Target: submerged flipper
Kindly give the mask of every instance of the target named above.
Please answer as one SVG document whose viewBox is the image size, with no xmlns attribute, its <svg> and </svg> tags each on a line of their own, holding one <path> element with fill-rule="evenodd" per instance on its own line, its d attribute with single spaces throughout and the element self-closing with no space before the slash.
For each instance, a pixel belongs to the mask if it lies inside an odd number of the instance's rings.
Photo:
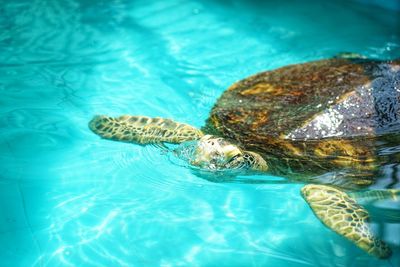
<svg viewBox="0 0 400 267">
<path fill-rule="evenodd" d="M 126 115 L 115 118 L 106 116 L 95 116 L 89 123 L 89 127 L 93 132 L 106 139 L 144 144 L 167 142 L 168 143 L 181 143 L 187 141 L 196 140 L 202 137 L 203 133 L 199 130 L 187 124 L 179 123 L 169 119 L 144 117 L 145 116 L 133 116 Z"/>
<path fill-rule="evenodd" d="M 307 202 L 317 217 L 328 227 L 351 241 L 366 252 L 379 258 L 388 258 L 391 254 L 391 250 L 384 242 L 373 235 L 367 223 L 369 220 L 369 213 L 353 199 L 345 193 L 331 186 L 319 185 L 310 184 L 303 187 L 301 191 L 303 197 Z"/>
</svg>

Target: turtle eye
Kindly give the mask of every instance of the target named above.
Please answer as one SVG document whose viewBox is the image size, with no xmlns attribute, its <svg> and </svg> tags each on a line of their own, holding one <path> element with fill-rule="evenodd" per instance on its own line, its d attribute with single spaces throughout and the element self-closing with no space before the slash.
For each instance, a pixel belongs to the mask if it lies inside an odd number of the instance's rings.
<svg viewBox="0 0 400 267">
<path fill-rule="evenodd" d="M 240 155 L 241 154 L 236 154 L 236 155 L 230 158 L 227 162 L 228 164 L 236 160 Z"/>
</svg>

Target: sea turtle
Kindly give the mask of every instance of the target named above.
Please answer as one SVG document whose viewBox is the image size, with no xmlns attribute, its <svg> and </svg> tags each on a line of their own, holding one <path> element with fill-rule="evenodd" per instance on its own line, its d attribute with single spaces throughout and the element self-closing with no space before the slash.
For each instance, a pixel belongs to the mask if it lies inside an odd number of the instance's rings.
<svg viewBox="0 0 400 267">
<path fill-rule="evenodd" d="M 368 222 L 369 215 L 366 209 L 356 202 L 352 194 L 376 181 L 376 173 L 383 162 L 399 160 L 378 153 L 378 148 L 387 142 L 400 142 L 396 134 L 400 128 L 400 60 L 384 61 L 367 59 L 350 55 L 343 55 L 338 57 L 282 67 L 277 69 L 256 74 L 235 83 L 224 92 L 213 108 L 205 125 L 201 130 L 187 124 L 176 122 L 170 119 L 126 115 L 118 117 L 96 116 L 89 123 L 90 129 L 103 138 L 140 144 L 161 143 L 182 144 L 174 151 L 194 166 L 211 171 L 236 170 L 251 172 L 264 172 L 286 177 L 290 180 L 303 181 L 308 184 L 301 189 L 301 194 L 317 217 L 328 227 L 349 240 L 370 254 L 380 258 L 390 257 L 391 249 L 370 230 Z M 396 198 L 400 194 L 398 189 L 378 190 L 382 196 Z"/>
</svg>

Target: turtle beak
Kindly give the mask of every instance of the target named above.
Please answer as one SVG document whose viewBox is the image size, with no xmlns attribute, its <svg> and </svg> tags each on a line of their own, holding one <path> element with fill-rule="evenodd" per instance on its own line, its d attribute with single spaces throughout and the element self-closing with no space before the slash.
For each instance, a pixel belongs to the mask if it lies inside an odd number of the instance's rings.
<svg viewBox="0 0 400 267">
<path fill-rule="evenodd" d="M 209 154 L 198 154 L 195 158 L 190 161 L 190 164 L 194 166 L 197 166 L 202 167 L 205 163 L 209 163 L 211 159 L 210 158 Z"/>
<path fill-rule="evenodd" d="M 202 145 L 199 145 L 196 149 L 192 159 L 190 160 L 190 164 L 195 166 L 202 167 L 205 165 L 208 165 L 212 159 L 211 153 L 207 147 Z"/>
</svg>

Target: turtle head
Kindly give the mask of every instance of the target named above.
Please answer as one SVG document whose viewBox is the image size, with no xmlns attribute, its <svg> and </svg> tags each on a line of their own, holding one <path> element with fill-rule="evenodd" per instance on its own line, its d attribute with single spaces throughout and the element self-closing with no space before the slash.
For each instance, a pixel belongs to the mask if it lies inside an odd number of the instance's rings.
<svg viewBox="0 0 400 267">
<path fill-rule="evenodd" d="M 193 158 L 189 161 L 193 165 L 201 168 L 214 170 L 233 169 L 249 169 L 261 171 L 267 170 L 267 165 L 264 159 L 259 154 L 242 150 L 236 145 L 223 138 L 217 137 L 210 135 L 206 135 L 199 140 L 194 151 Z"/>
</svg>

